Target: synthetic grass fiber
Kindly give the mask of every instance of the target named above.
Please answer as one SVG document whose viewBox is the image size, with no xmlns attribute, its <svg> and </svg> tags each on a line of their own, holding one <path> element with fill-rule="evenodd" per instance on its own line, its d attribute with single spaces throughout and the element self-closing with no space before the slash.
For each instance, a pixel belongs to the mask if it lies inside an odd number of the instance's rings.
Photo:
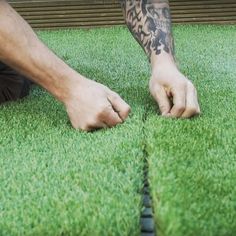
<svg viewBox="0 0 236 236">
<path fill-rule="evenodd" d="M 0 236 L 21 235 L 139 235 L 140 230 L 139 222 L 141 207 L 141 197 L 143 161 L 142 149 L 143 143 L 143 115 L 147 96 L 146 79 L 140 72 L 148 73 L 148 68 L 142 54 L 138 52 L 139 48 L 134 42 L 129 48 L 129 34 L 121 28 L 85 31 L 81 30 L 67 31 L 39 32 L 39 36 L 60 56 L 75 69 L 90 78 L 102 82 L 117 91 L 132 105 L 133 113 L 125 124 L 114 129 L 90 133 L 80 132 L 72 129 L 68 121 L 67 116 L 62 105 L 57 102 L 47 93 L 40 89 L 34 89 L 29 97 L 19 102 L 5 105 L 0 107 L 0 123 L 1 127 L 0 148 Z M 137 66 L 131 65 L 129 57 L 134 54 L 133 61 Z"/>
<path fill-rule="evenodd" d="M 144 161 L 145 156 L 149 164 L 149 178 L 154 204 L 156 227 L 159 234 L 166 235 L 233 235 L 236 230 L 236 190 L 235 185 L 236 177 L 235 118 L 236 92 L 235 35 L 236 26 L 176 26 L 174 30 L 176 42 L 176 50 L 181 69 L 197 85 L 203 114 L 198 118 L 190 120 L 167 120 L 157 116 L 158 111 L 148 92 L 149 67 L 145 56 L 140 47 L 136 44 L 127 30 L 121 27 L 108 29 L 55 31 L 44 31 L 38 33 L 45 43 L 76 70 L 88 77 L 106 85 L 120 94 L 132 106 L 132 114 L 125 124 L 112 129 L 89 133 L 75 131 L 70 126 L 64 108 L 46 92 L 38 88 L 34 88 L 30 96 L 19 102 L 6 104 L 0 107 L 0 123 L 1 127 L 0 148 L 0 235 L 140 235 L 139 221 L 142 204 L 141 197 Z"/>
<path fill-rule="evenodd" d="M 190 235 L 210 236 L 214 235 L 235 235 L 236 231 L 236 145 L 236 79 L 236 26 L 201 26 L 187 27 L 179 26 L 175 32 L 178 58 L 181 63 L 181 69 L 188 77 L 192 79 L 197 87 L 202 110 L 202 114 L 200 118 L 189 120 L 168 120 L 156 117 L 153 111 L 149 113 L 146 123 L 147 146 L 151 186 L 155 209 L 156 222 L 158 225 L 159 235 L 177 236 Z"/>
</svg>

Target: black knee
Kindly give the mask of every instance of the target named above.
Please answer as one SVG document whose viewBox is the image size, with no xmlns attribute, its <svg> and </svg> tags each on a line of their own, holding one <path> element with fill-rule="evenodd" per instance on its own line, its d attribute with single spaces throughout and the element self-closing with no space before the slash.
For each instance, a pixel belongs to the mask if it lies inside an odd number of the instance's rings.
<svg viewBox="0 0 236 236">
<path fill-rule="evenodd" d="M 25 77 L 21 75 L 6 65 L 0 62 L 0 103 L 2 103 L 10 101 L 14 101 L 22 98 L 28 95 L 30 90 L 30 81 Z"/>
</svg>

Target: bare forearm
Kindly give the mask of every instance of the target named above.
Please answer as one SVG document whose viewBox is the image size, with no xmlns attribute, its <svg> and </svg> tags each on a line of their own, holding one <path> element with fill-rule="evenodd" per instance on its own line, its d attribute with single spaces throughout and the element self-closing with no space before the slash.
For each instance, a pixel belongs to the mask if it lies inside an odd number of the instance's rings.
<svg viewBox="0 0 236 236">
<path fill-rule="evenodd" d="M 121 0 L 127 26 L 135 38 L 139 43 L 145 51 L 153 65 L 160 57 L 160 61 L 163 58 L 174 61 L 174 44 L 172 35 L 171 24 L 171 20 L 169 4 L 169 0 L 142 0 L 138 1 L 134 0 Z"/>
<path fill-rule="evenodd" d="M 40 41 L 27 23 L 4 1 L 0 1 L 0 60 L 11 66 L 45 88 L 60 100 L 63 100 L 67 93 L 67 88 L 66 88 L 68 80 L 73 79 L 76 73 L 52 52 Z"/>
</svg>

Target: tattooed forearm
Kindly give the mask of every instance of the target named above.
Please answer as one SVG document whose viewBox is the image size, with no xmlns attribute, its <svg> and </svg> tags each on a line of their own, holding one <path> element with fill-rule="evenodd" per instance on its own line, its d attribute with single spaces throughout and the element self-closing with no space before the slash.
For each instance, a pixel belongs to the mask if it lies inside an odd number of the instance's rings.
<svg viewBox="0 0 236 236">
<path fill-rule="evenodd" d="M 152 54 L 159 55 L 164 51 L 174 57 L 174 45 L 172 36 L 171 25 L 171 18 L 170 13 L 169 4 L 168 0 L 121 0 L 121 4 L 123 9 L 127 25 L 129 29 L 135 38 L 143 48 L 151 60 Z"/>
</svg>

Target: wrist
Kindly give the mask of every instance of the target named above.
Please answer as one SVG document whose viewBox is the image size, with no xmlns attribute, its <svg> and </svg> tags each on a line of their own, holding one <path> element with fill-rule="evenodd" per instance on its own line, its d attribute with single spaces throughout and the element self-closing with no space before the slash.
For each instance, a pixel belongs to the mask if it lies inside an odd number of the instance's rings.
<svg viewBox="0 0 236 236">
<path fill-rule="evenodd" d="M 174 69 L 178 69 L 174 56 L 170 54 L 163 52 L 159 55 L 152 55 L 151 58 L 151 64 L 152 74 L 154 74 L 161 69 L 168 69 L 166 68 Z"/>
<path fill-rule="evenodd" d="M 47 90 L 61 102 L 64 104 L 66 104 L 73 96 L 74 91 L 77 91 L 78 93 L 78 88 L 85 79 L 84 77 L 76 72 L 72 69 L 68 67 L 68 68 L 60 73 L 56 74 L 54 74 L 55 77 L 54 82 L 49 85 L 50 86 L 48 90 L 48 87 Z"/>
</svg>

